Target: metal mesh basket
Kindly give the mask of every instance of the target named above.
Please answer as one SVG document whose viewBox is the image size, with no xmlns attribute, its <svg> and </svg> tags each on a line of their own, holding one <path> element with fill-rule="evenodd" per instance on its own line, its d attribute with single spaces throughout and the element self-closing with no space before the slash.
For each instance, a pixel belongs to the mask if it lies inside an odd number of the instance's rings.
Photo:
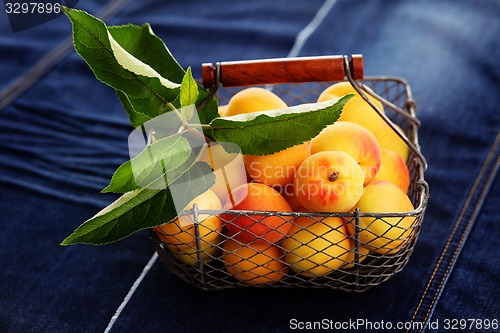
<svg viewBox="0 0 500 333">
<path fill-rule="evenodd" d="M 358 210 L 346 213 L 276 212 L 264 211 L 213 211 L 199 210 L 196 205 L 181 214 L 193 220 L 189 231 L 193 237 L 188 243 L 185 237 L 186 229 L 166 232 L 158 228 L 150 231 L 151 238 L 160 258 L 168 269 L 190 285 L 206 290 L 253 286 L 258 287 L 327 288 L 360 292 L 384 282 L 403 269 L 409 259 L 418 237 L 429 195 L 427 184 L 424 179 L 426 163 L 418 147 L 416 108 L 409 85 L 403 79 L 388 77 L 374 77 L 356 81 L 352 77 L 348 62 L 344 61 L 346 78 L 364 94 L 372 94 L 383 103 L 386 116 L 404 130 L 410 149 L 407 165 L 410 173 L 410 187 L 407 194 L 415 209 L 404 213 L 365 213 Z M 290 106 L 315 101 L 320 93 L 333 82 L 277 83 L 270 88 Z M 266 241 L 266 235 L 255 235 L 258 244 L 248 245 L 239 241 L 238 234 L 250 230 L 241 230 L 230 236 L 226 226 L 237 218 L 246 218 L 252 224 L 266 223 L 267 219 L 275 219 L 276 228 L 270 228 L 269 233 L 281 233 L 279 242 Z M 219 103 L 223 104 L 241 88 L 222 88 L 217 90 Z M 200 216 L 222 219 L 224 225 L 212 228 L 208 225 L 198 223 Z M 279 222 L 291 224 L 294 232 L 285 233 L 280 227 Z M 372 232 L 374 226 L 387 229 L 383 234 Z"/>
</svg>

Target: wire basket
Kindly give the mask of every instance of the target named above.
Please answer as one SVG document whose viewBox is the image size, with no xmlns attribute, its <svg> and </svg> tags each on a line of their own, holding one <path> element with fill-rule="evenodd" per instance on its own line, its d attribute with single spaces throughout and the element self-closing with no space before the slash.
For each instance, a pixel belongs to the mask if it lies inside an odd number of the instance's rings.
<svg viewBox="0 0 500 333">
<path fill-rule="evenodd" d="M 357 80 L 362 74 L 362 58 L 354 55 L 350 62 L 346 56 L 325 57 L 334 61 L 338 73 L 331 76 L 332 70 L 324 71 L 305 70 L 302 76 L 285 77 L 272 73 L 273 81 L 268 82 L 260 76 L 254 83 L 255 76 L 246 73 L 242 81 L 228 82 L 232 79 L 221 74 L 221 64 L 211 65 L 210 79 L 220 104 L 225 104 L 240 88 L 226 88 L 243 84 L 274 83 L 268 87 L 290 106 L 304 103 L 315 102 L 320 92 L 335 81 L 347 79 L 366 101 L 376 108 L 366 95 L 371 95 L 383 103 L 385 112 L 384 120 L 395 130 L 394 123 L 404 130 L 405 136 L 400 135 L 410 148 L 407 164 L 410 176 L 410 186 L 407 194 L 415 209 L 404 213 L 370 213 L 355 211 L 342 213 L 200 210 L 196 205 L 180 214 L 194 222 L 188 231 L 194 236 L 188 242 L 185 237 L 186 230 L 165 232 L 159 228 L 150 230 L 150 237 L 161 260 L 168 270 L 190 285 L 206 290 L 216 290 L 239 287 L 249 287 L 326 288 L 362 292 L 387 280 L 402 270 L 408 261 L 418 238 L 429 195 L 429 189 L 424 177 L 426 162 L 419 149 L 417 130 L 420 123 L 416 117 L 416 105 L 412 98 L 410 86 L 403 79 L 391 77 L 373 77 Z M 228 227 L 235 219 L 245 218 L 250 225 L 267 224 L 272 218 L 274 223 L 264 235 L 252 235 L 259 240 L 250 246 L 239 240 L 238 233 L 252 233 L 248 229 L 229 234 Z M 288 66 L 289 59 L 262 61 L 264 65 L 272 64 L 264 73 Z M 213 227 L 199 222 L 201 215 L 204 221 L 208 218 L 219 219 L 224 223 Z M 256 62 L 234 63 L 246 70 Z M 374 226 L 385 228 L 385 233 L 373 233 Z M 291 229 L 285 232 L 280 226 L 291 223 Z M 320 59 L 324 62 L 322 57 L 297 59 L 307 61 Z M 278 241 L 269 241 L 271 232 Z M 263 73 L 262 65 L 257 65 L 258 70 Z M 310 68 L 301 63 L 300 68 Z M 276 75 L 282 79 L 276 83 Z M 292 60 L 293 64 L 297 66 L 297 60 Z M 290 83 L 286 80 L 300 81 Z"/>
</svg>

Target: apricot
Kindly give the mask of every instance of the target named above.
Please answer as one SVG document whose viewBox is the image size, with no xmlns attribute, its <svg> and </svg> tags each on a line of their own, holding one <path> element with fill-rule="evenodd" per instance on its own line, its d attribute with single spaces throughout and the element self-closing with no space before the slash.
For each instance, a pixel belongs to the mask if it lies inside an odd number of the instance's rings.
<svg viewBox="0 0 500 333">
<path fill-rule="evenodd" d="M 211 190 L 219 197 L 220 201 L 225 203 L 232 189 L 247 182 L 247 178 L 243 158 L 241 154 L 229 153 L 224 149 L 223 145 L 229 145 L 229 143 L 217 144 L 219 143 L 209 143 L 206 148 L 202 153 L 199 160 L 208 163 L 212 168 L 216 177 L 215 183 L 212 187 Z"/>
<path fill-rule="evenodd" d="M 384 122 L 384 123 L 375 134 L 375 138 L 376 137 L 381 147 L 387 149 L 391 150 L 399 154 L 403 159 L 406 163 L 409 153 L 409 149 L 408 145 L 404 142 L 392 128 Z M 404 134 L 401 128 L 397 125 L 395 125 L 399 132 Z"/>
<path fill-rule="evenodd" d="M 307 277 L 315 277 L 325 275 L 336 269 L 346 264 L 351 246 L 343 220 L 338 217 L 328 217 L 320 221 L 311 217 L 300 217 L 295 219 L 294 224 L 288 233 L 288 237 L 283 240 L 281 244 L 285 251 L 285 262 L 296 272 Z"/>
<path fill-rule="evenodd" d="M 158 236 L 165 244 L 180 245 L 185 245 L 196 249 L 196 233 L 194 225 L 195 221 L 194 216 L 190 215 L 182 215 L 168 223 L 154 228 Z M 223 223 L 218 216 L 207 214 L 199 214 L 198 219 L 198 226 L 200 242 L 204 245 L 207 244 L 217 244 L 220 233 Z M 220 210 L 222 207 L 220 200 L 212 190 L 208 190 L 194 199 L 187 205 L 185 209 L 191 209 L 196 202 L 199 210 Z"/>
<path fill-rule="evenodd" d="M 345 152 L 337 151 L 324 151 L 313 154 L 309 157 L 301 164 L 296 173 L 294 184 L 295 195 L 302 206 L 308 210 L 318 212 L 345 212 L 352 208 L 360 198 L 363 191 L 364 174 L 362 169 L 354 158 Z"/>
<path fill-rule="evenodd" d="M 181 245 L 167 244 L 168 247 L 172 254 L 174 254 L 180 261 L 189 265 L 195 266 L 199 263 L 198 258 L 198 251 L 196 247 L 192 247 L 187 245 Z M 214 244 L 220 243 L 222 239 L 222 235 L 218 235 L 216 239 L 209 243 L 200 244 L 200 259 L 204 263 L 216 258 L 219 254 L 220 248 Z"/>
<path fill-rule="evenodd" d="M 333 84 L 324 90 L 320 95 L 318 99 L 318 102 L 339 98 L 347 94 L 355 94 L 355 96 L 346 103 L 340 116 L 339 121 L 350 121 L 361 125 L 369 130 L 372 134 L 376 134 L 384 123 L 384 121 L 380 116 L 356 91 L 348 81 Z M 383 105 L 377 100 L 367 94 L 365 94 L 377 107 L 382 113 L 384 112 Z"/>
<path fill-rule="evenodd" d="M 294 189 L 293 184 L 288 184 L 287 186 L 279 188 L 276 188 L 282 195 L 287 201 L 291 208 L 293 212 L 298 212 L 303 210 L 303 208 L 301 204 L 296 197 Z"/>
<path fill-rule="evenodd" d="M 356 257 L 355 242 L 353 239 L 349 239 L 350 241 L 350 246 L 348 254 L 345 259 L 346 263 L 341 267 L 344 269 L 350 269 L 354 267 L 355 265 Z M 367 257 L 370 251 L 366 248 L 362 246 L 358 246 L 358 264 L 364 261 Z"/>
<path fill-rule="evenodd" d="M 251 178 L 256 181 L 271 186 L 284 186 L 293 183 L 294 176 L 297 169 L 304 160 L 310 155 L 309 148 L 307 143 L 303 143 L 273 154 L 260 156 L 250 155 L 245 155 L 244 160 L 246 169 Z"/>
<path fill-rule="evenodd" d="M 271 110 L 273 109 L 286 108 L 286 104 L 282 99 L 272 92 L 266 89 L 257 87 L 250 87 L 242 90 L 235 94 L 230 100 L 224 112 L 224 117 L 247 113 Z"/>
<path fill-rule="evenodd" d="M 375 178 L 375 180 L 383 180 L 388 181 L 396 185 L 402 189 L 406 193 L 408 192 L 410 181 L 409 171 L 407 166 L 405 162 L 401 156 L 395 152 L 387 149 L 382 149 L 381 151 L 382 159 L 380 168 L 378 173 Z"/>
<path fill-rule="evenodd" d="M 282 253 L 278 246 L 267 244 L 241 244 L 233 239 L 229 239 L 224 242 L 222 260 L 228 273 L 238 280 L 248 285 L 257 285 L 273 283 L 283 278 L 288 270 L 288 267 L 281 261 Z"/>
<path fill-rule="evenodd" d="M 365 216 L 359 219 L 360 228 L 359 233 L 359 237 L 363 246 L 370 250 L 380 254 L 395 254 L 411 239 L 412 233 L 412 227 L 415 220 L 415 216 L 395 217 L 386 217 L 378 219 L 373 217 Z M 398 186 L 386 181 L 380 180 L 371 183 L 366 186 L 363 194 L 355 207 L 364 213 L 395 213 L 412 212 L 414 208 L 408 196 Z M 347 227 L 350 234 L 354 234 L 355 231 L 354 220 L 347 222 Z"/>
<path fill-rule="evenodd" d="M 361 125 L 352 122 L 342 121 L 337 122 L 328 126 L 315 137 L 311 141 L 310 145 L 311 155 L 321 151 L 342 151 L 347 153 L 356 160 L 363 170 L 365 179 L 363 184 L 367 184 L 377 176 L 381 161 L 381 149 L 377 140 L 373 134 Z"/>
<path fill-rule="evenodd" d="M 228 105 L 219 105 L 218 108 L 218 112 L 221 117 L 225 117 L 226 116 L 226 112 L 228 107 Z"/>
<path fill-rule="evenodd" d="M 222 219 L 226 221 L 225 224 L 231 236 L 244 243 L 264 244 L 275 243 L 285 236 L 292 224 L 289 221 L 290 217 L 257 215 L 236 215 L 229 212 L 220 215 Z M 240 186 L 234 189 L 231 194 L 235 202 L 227 202 L 223 209 L 230 210 L 270 211 L 291 212 L 291 208 L 285 198 L 278 192 L 274 189 L 266 185 L 258 183 L 248 183 Z"/>
</svg>

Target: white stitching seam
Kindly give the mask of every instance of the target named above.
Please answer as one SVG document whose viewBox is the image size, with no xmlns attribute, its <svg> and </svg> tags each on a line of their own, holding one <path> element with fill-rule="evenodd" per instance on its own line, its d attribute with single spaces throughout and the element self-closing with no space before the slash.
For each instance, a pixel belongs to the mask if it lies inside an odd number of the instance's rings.
<svg viewBox="0 0 500 333">
<path fill-rule="evenodd" d="M 447 253 L 455 235 L 470 205 L 472 198 L 477 191 L 477 189 L 487 169 L 496 153 L 497 148 L 500 143 L 500 134 L 498 134 L 478 175 L 469 193 L 466 201 L 445 246 L 439 259 L 433 271 L 420 300 L 414 312 L 410 322 L 413 323 L 417 317 L 425 298 L 426 298 L 429 290 L 435 280 L 436 273 L 441 267 L 444 258 Z M 421 331 L 421 332 L 425 331 L 425 324 L 429 319 L 433 311 L 433 308 L 437 298 L 444 287 L 444 285 L 450 272 L 450 268 L 457 259 L 461 249 L 460 245 L 464 240 L 471 228 L 471 223 L 475 217 L 474 213 L 470 218 L 467 226 L 462 233 L 462 235 L 453 256 L 448 263 L 447 268 L 435 293 L 431 304 L 427 310 L 424 320 L 424 326 Z M 481 198 L 482 198 L 489 183 L 493 181 L 492 175 L 495 175 L 498 167 L 498 156 L 497 159 L 481 192 Z M 477 213 L 478 209 L 477 206 L 481 201 L 480 199 L 476 204 L 474 211 Z M 410 332 L 409 328 L 406 332 Z"/>
<path fill-rule="evenodd" d="M 302 49 L 305 43 L 308 39 L 316 30 L 323 21 L 332 8 L 335 4 L 337 0 L 326 0 L 322 6 L 318 10 L 313 20 L 300 31 L 297 35 L 294 44 L 292 48 L 288 53 L 287 57 L 296 57 Z"/>
<path fill-rule="evenodd" d="M 137 278 L 125 297 L 108 324 L 108 325 L 103 333 L 108 333 L 111 329 L 125 307 L 139 286 L 142 281 L 158 258 L 156 251 L 149 260 L 145 267 L 143 269 L 139 277 Z"/>
</svg>

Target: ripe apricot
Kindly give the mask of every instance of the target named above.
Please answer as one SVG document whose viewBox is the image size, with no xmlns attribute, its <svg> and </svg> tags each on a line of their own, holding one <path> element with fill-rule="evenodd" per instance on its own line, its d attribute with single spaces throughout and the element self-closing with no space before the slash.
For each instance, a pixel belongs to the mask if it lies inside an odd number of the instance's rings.
<svg viewBox="0 0 500 333">
<path fill-rule="evenodd" d="M 245 155 L 244 158 L 245 166 L 248 173 L 255 181 L 271 186 L 285 186 L 293 183 L 294 176 L 297 169 L 304 160 L 310 155 L 309 148 L 307 142 L 299 145 L 294 146 L 273 154 L 260 156 L 250 155 Z"/>
<path fill-rule="evenodd" d="M 222 260 L 228 273 L 245 284 L 250 285 L 256 285 L 272 283 L 278 281 L 284 277 L 289 268 L 281 261 L 282 253 L 278 246 L 267 244 L 242 244 L 232 239 L 229 239 L 224 242 Z"/>
<path fill-rule="evenodd" d="M 195 221 L 193 215 L 181 215 L 180 217 L 166 224 L 153 228 L 159 237 L 165 244 L 182 245 L 186 245 L 192 247 L 196 247 L 196 233 L 194 225 Z M 198 219 L 198 224 L 199 236 L 202 244 L 216 244 L 223 224 L 220 218 L 217 216 L 206 214 L 199 214 Z M 220 210 L 222 206 L 220 201 L 216 194 L 210 190 L 207 191 L 194 199 L 185 207 L 190 210 L 196 202 L 199 210 Z"/>
<path fill-rule="evenodd" d="M 411 239 L 412 233 L 412 227 L 415 220 L 414 216 L 376 218 L 368 216 L 364 216 L 359 218 L 360 229 L 359 236 L 363 246 L 372 251 L 382 254 L 395 254 Z M 397 186 L 387 181 L 380 180 L 371 183 L 366 186 L 363 194 L 355 207 L 364 213 L 400 213 L 413 211 L 414 208 L 408 196 Z M 347 225 L 350 234 L 354 234 L 354 221 L 349 221 Z"/>
<path fill-rule="evenodd" d="M 290 217 L 257 215 L 236 215 L 229 212 L 221 214 L 221 218 L 226 221 L 226 226 L 230 234 L 242 242 L 247 243 L 252 242 L 256 244 L 263 243 L 275 243 L 285 236 L 291 226 L 289 221 Z M 235 203 L 227 202 L 223 209 L 234 210 L 268 211 L 291 212 L 291 208 L 284 197 L 274 189 L 266 185 L 258 183 L 248 183 L 240 186 L 233 190 L 232 195 Z"/>
<path fill-rule="evenodd" d="M 382 149 L 388 149 L 393 151 L 399 154 L 406 163 L 409 153 L 409 147 L 398 135 L 390 126 L 384 123 L 375 134 L 375 138 L 376 137 Z M 404 134 L 403 130 L 397 125 L 395 125 L 397 130 L 401 133 Z"/>
<path fill-rule="evenodd" d="M 194 266 L 198 264 L 198 251 L 196 247 L 192 247 L 188 245 L 179 245 L 169 244 L 167 245 L 172 254 L 173 254 L 180 260 L 186 264 Z M 202 262 L 207 262 L 217 257 L 219 253 L 220 248 L 216 244 L 220 243 L 223 237 L 222 235 L 217 235 L 219 236 L 210 243 L 202 243 L 200 247 L 200 258 Z"/>
<path fill-rule="evenodd" d="M 363 171 L 355 159 L 345 152 L 339 151 L 323 151 L 314 154 L 307 158 L 301 165 L 297 171 L 295 177 L 294 188 L 296 197 L 303 207 L 311 211 L 318 212 L 346 212 L 354 206 L 363 192 L 364 175 Z"/>
<path fill-rule="evenodd" d="M 355 96 L 346 103 L 340 116 L 339 121 L 350 121 L 361 125 L 369 130 L 372 134 L 376 134 L 384 123 L 384 121 L 380 116 L 356 91 L 348 81 L 333 84 L 324 90 L 320 95 L 317 102 L 320 102 L 341 97 L 347 94 L 355 94 Z M 384 111 L 382 104 L 377 100 L 367 94 L 365 94 L 377 107 L 382 113 Z"/>
<path fill-rule="evenodd" d="M 345 258 L 346 262 L 342 267 L 342 269 L 349 269 L 354 267 L 356 261 L 356 257 L 355 242 L 354 240 L 350 238 L 350 246 L 348 254 Z M 358 264 L 364 261 L 367 257 L 370 251 L 366 248 L 362 246 L 358 246 Z"/>
<path fill-rule="evenodd" d="M 226 110 L 227 112 L 228 105 L 219 105 L 218 108 L 218 112 L 221 117 L 224 117 L 226 114 Z"/>
<path fill-rule="evenodd" d="M 230 100 L 226 108 L 223 112 L 225 116 L 233 116 L 233 115 L 277 109 L 287 107 L 286 103 L 274 93 L 266 89 L 257 87 L 250 87 L 242 90 L 235 94 Z"/>
<path fill-rule="evenodd" d="M 328 217 L 319 221 L 315 218 L 309 217 L 300 217 L 295 219 L 294 224 L 288 233 L 288 237 L 283 240 L 281 244 L 285 251 L 285 261 L 290 265 L 291 269 L 304 276 L 311 277 L 322 276 L 346 264 L 351 246 L 343 220 L 338 217 Z"/>
<path fill-rule="evenodd" d="M 224 149 L 224 145 L 231 145 L 228 143 L 221 144 L 217 143 L 210 143 L 202 153 L 199 159 L 200 161 L 208 163 L 214 171 L 216 179 L 214 184 L 211 189 L 219 198 L 222 203 L 226 202 L 231 191 L 233 189 L 247 182 L 247 178 L 243 158 L 241 154 L 229 153 Z"/>
<path fill-rule="evenodd" d="M 364 183 L 365 185 L 375 178 L 380 167 L 381 159 L 381 150 L 380 145 L 374 135 L 361 125 L 352 122 L 344 121 L 339 121 L 328 126 L 314 138 L 311 140 L 310 149 L 312 154 L 322 151 L 342 151 L 349 154 L 356 160 L 363 170 L 365 178 Z"/>
<path fill-rule="evenodd" d="M 288 184 L 288 185 L 284 187 L 280 187 L 276 188 L 282 195 L 287 201 L 291 208 L 293 212 L 298 212 L 303 210 L 303 208 L 301 204 L 298 200 L 295 194 L 294 187 L 293 189 L 293 184 Z"/>
<path fill-rule="evenodd" d="M 385 180 L 390 182 L 396 185 L 402 189 L 406 193 L 408 192 L 410 181 L 409 171 L 407 166 L 403 159 L 400 155 L 393 151 L 386 149 L 382 149 L 381 152 L 382 159 L 381 164 L 379 171 L 374 180 Z"/>
</svg>

